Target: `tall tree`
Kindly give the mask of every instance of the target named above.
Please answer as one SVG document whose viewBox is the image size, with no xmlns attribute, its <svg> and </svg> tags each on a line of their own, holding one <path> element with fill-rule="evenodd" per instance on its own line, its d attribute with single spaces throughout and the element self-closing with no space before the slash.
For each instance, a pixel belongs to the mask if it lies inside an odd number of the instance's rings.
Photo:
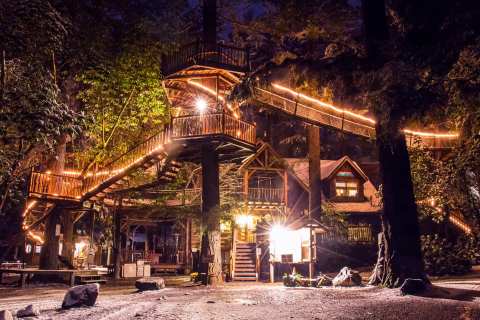
<svg viewBox="0 0 480 320">
<path fill-rule="evenodd" d="M 419 3 L 399 0 L 395 1 L 364 1 L 362 8 L 354 8 L 345 2 L 317 1 L 320 11 L 327 12 L 326 7 L 340 13 L 339 5 L 346 11 L 358 13 L 349 16 L 348 22 L 341 24 L 340 34 L 350 34 L 349 41 L 340 41 L 334 32 L 326 32 L 331 36 L 319 35 L 312 37 L 305 36 L 313 20 L 321 26 L 329 21 L 328 16 L 325 21 L 292 18 L 298 15 L 312 17 L 312 13 L 302 11 L 302 6 L 287 6 L 270 1 L 264 1 L 276 9 L 268 11 L 253 23 L 266 34 L 256 33 L 259 48 L 268 43 L 270 50 L 256 60 L 264 62 L 253 76 L 268 79 L 280 79 L 315 96 L 322 97 L 321 91 L 326 87 L 333 93 L 333 100 L 335 104 L 366 106 L 376 116 L 377 145 L 381 170 L 383 176 L 385 249 L 385 273 L 382 278 L 383 284 L 389 287 L 400 286 L 406 277 L 425 278 L 420 249 L 417 212 L 413 191 L 408 153 L 402 129 L 408 125 L 423 125 L 429 121 L 445 124 L 449 93 L 445 88 L 445 83 L 452 83 L 448 76 L 460 53 L 467 46 L 475 45 L 478 32 L 478 12 L 471 1 L 426 1 Z M 262 22 L 273 19 L 270 25 L 288 25 L 292 31 L 278 38 L 266 28 L 261 29 Z M 475 77 L 469 70 L 464 81 L 455 82 L 462 87 L 467 89 Z M 456 90 L 458 96 L 467 90 Z M 444 125 L 432 130 L 447 129 Z M 453 18 L 452 12 L 463 19 Z M 242 25 L 237 33 L 242 36 Z M 341 16 L 336 13 L 329 18 Z M 312 11 L 320 17 L 319 11 Z"/>
</svg>

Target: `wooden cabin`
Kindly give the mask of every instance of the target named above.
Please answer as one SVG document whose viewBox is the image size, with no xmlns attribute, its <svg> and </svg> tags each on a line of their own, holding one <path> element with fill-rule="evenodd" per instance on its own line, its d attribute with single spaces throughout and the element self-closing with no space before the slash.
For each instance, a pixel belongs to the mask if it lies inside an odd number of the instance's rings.
<svg viewBox="0 0 480 320">
<path fill-rule="evenodd" d="M 334 241 L 356 248 L 374 247 L 380 226 L 379 219 L 380 207 L 376 188 L 358 164 L 346 156 L 337 160 L 322 160 L 320 164 L 323 188 L 322 197 L 326 209 L 336 212 L 344 218 L 344 232 L 338 232 L 338 228 L 323 228 L 317 227 L 311 230 L 316 236 L 317 252 L 311 254 L 308 233 L 305 222 L 308 218 L 308 161 L 304 159 L 283 159 L 268 143 L 258 142 L 256 153 L 247 158 L 240 164 L 225 163 L 220 165 L 220 180 L 221 202 L 235 203 L 231 218 L 222 222 L 222 253 L 223 269 L 227 278 L 239 281 L 269 279 L 271 272 L 280 275 L 296 266 L 297 270 L 305 270 L 311 258 L 317 259 L 319 266 L 329 263 L 330 257 L 322 252 L 322 245 Z M 200 247 L 200 222 L 198 218 L 200 211 L 202 177 L 201 166 L 194 171 L 183 191 L 157 191 L 153 193 L 168 195 L 163 202 L 165 208 L 157 212 L 153 210 L 147 211 L 132 200 L 125 202 L 123 211 L 122 236 L 123 257 L 125 262 L 134 262 L 140 259 L 149 261 L 152 266 L 152 273 L 169 271 L 180 273 L 197 270 Z M 175 213 L 180 208 L 190 208 L 190 217 L 182 217 Z M 140 202 L 146 204 L 146 198 Z M 278 226 L 283 226 L 279 233 Z M 275 250 L 270 248 L 275 245 Z"/>
</svg>

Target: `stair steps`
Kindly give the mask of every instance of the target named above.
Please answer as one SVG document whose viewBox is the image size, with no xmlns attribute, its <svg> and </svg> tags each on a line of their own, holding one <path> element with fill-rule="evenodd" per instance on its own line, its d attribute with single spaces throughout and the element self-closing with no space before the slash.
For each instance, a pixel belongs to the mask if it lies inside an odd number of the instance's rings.
<svg viewBox="0 0 480 320">
<path fill-rule="evenodd" d="M 233 281 L 257 281 L 256 266 L 256 243 L 237 243 L 236 246 L 235 263 L 234 274 Z"/>
</svg>

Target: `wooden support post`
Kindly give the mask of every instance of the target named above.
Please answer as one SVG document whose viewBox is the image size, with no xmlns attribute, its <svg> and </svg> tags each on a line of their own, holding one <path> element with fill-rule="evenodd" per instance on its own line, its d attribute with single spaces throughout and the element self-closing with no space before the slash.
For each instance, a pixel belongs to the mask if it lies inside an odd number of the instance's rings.
<svg viewBox="0 0 480 320">
<path fill-rule="evenodd" d="M 191 232 L 192 228 L 191 227 L 192 219 L 190 218 L 186 218 L 185 225 L 185 274 L 189 274 L 190 273 L 192 269 L 191 248 Z"/>
<path fill-rule="evenodd" d="M 63 239 L 62 256 L 65 257 L 68 262 L 73 265 L 74 248 L 73 237 L 74 226 L 73 217 L 73 213 L 70 211 L 65 211 L 63 215 Z"/>
<path fill-rule="evenodd" d="M 311 218 L 319 219 L 321 213 L 321 201 L 322 187 L 320 173 L 320 128 L 316 126 L 308 126 L 308 149 L 309 171 L 309 213 Z"/>
<path fill-rule="evenodd" d="M 114 260 L 114 279 L 118 280 L 121 276 L 121 222 L 122 218 L 121 214 L 122 204 L 122 199 L 118 199 L 119 202 L 114 213 L 114 246 L 113 250 Z"/>
<path fill-rule="evenodd" d="M 220 216 L 218 211 L 218 207 L 220 203 L 219 182 L 219 166 L 218 153 L 211 147 L 205 145 L 202 149 L 202 238 L 200 270 L 205 275 L 203 280 L 204 284 L 208 284 L 215 285 L 223 282 L 221 254 Z"/>
<path fill-rule="evenodd" d="M 321 215 L 321 210 L 322 201 L 321 197 L 322 193 L 322 189 L 320 165 L 320 128 L 312 125 L 308 127 L 308 148 L 309 170 L 309 217 L 315 219 L 319 219 Z M 309 277 L 313 278 L 315 271 L 314 251 L 316 250 L 315 246 L 315 242 L 312 235 L 310 237 L 310 248 Z"/>
<path fill-rule="evenodd" d="M 274 265 L 274 263 L 272 262 L 270 262 L 270 282 L 273 283 L 275 282 Z"/>
<path fill-rule="evenodd" d="M 244 174 L 243 189 L 244 195 L 244 199 L 245 203 L 248 203 L 249 181 L 249 174 L 248 170 L 245 170 Z"/>
<path fill-rule="evenodd" d="M 72 271 L 69 275 L 69 283 L 70 287 L 73 287 L 75 284 L 75 272 Z"/>
</svg>

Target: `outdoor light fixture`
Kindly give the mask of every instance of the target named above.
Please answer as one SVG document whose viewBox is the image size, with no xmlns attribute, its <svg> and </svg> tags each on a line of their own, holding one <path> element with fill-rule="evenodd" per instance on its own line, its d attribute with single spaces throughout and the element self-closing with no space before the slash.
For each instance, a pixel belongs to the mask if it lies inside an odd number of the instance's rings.
<svg viewBox="0 0 480 320">
<path fill-rule="evenodd" d="M 243 227 L 253 228 L 254 224 L 254 221 L 253 216 L 249 215 L 239 215 L 235 217 L 235 222 L 238 226 Z"/>
<path fill-rule="evenodd" d="M 294 230 L 290 229 L 283 225 L 275 224 L 270 230 L 270 252 L 272 261 L 282 261 L 282 255 L 291 255 L 293 260 L 292 262 L 302 262 L 302 242 L 309 239 L 309 229 L 305 228 Z"/>
<path fill-rule="evenodd" d="M 204 113 L 206 110 L 208 106 L 207 102 L 206 101 L 204 98 L 198 97 L 195 102 L 195 105 L 199 113 Z"/>
</svg>

